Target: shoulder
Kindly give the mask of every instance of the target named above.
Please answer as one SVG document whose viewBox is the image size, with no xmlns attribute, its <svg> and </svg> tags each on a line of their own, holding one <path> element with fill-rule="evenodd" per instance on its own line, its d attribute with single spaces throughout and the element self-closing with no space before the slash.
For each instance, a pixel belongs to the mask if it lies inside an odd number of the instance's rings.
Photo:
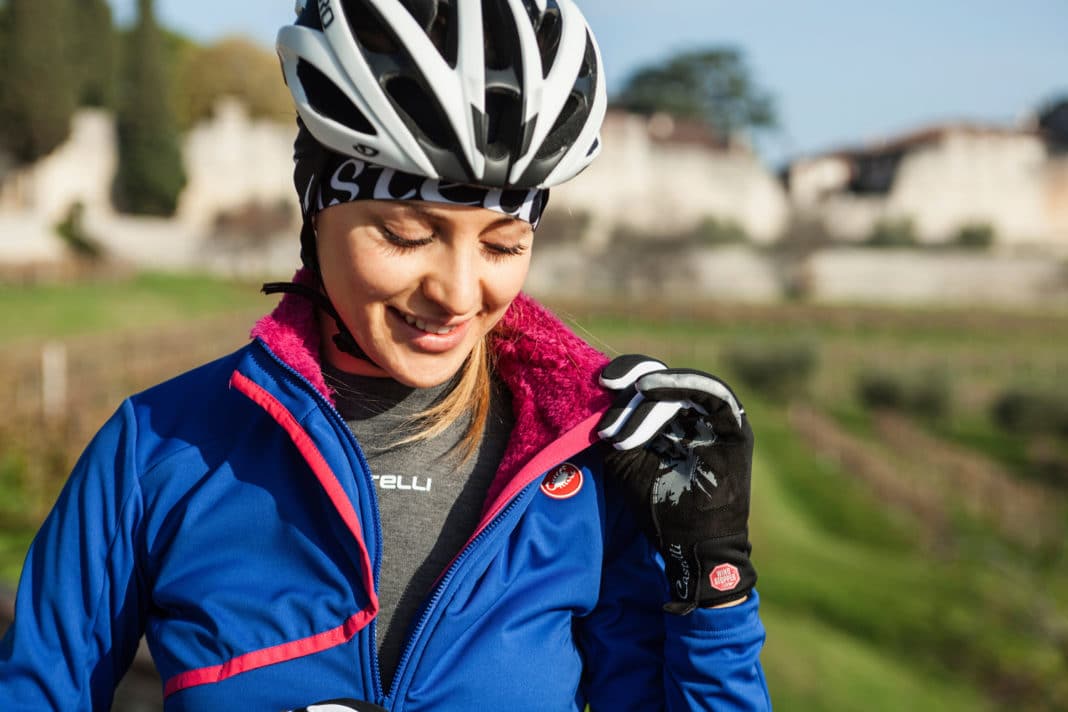
<svg viewBox="0 0 1068 712">
<path fill-rule="evenodd" d="M 256 351 L 260 349 L 255 341 L 239 350 L 186 372 L 130 397 L 122 407 L 124 426 L 132 432 L 128 440 L 133 462 L 142 474 L 149 472 L 168 460 L 185 456 L 201 461 L 209 459 L 240 431 L 248 427 L 251 418 L 262 417 L 262 412 L 230 386 L 232 376 L 244 363 L 257 358 Z"/>
</svg>

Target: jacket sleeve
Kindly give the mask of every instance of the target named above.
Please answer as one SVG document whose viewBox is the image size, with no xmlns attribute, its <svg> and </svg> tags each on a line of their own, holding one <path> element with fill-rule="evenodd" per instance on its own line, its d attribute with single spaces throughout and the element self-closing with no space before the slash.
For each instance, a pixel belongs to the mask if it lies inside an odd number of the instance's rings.
<svg viewBox="0 0 1068 712">
<path fill-rule="evenodd" d="M 98 433 L 79 460 L 54 507 L 31 544 L 18 587 L 14 622 L 0 643 L 0 708 L 9 711 L 56 709 L 79 711 L 110 709 L 116 685 L 130 665 L 143 630 L 144 610 L 137 560 L 140 549 L 137 532 L 143 509 L 134 456 L 135 429 L 132 406 L 128 400 Z"/>
<path fill-rule="evenodd" d="M 666 712 L 752 712 L 772 709 L 759 657 L 765 635 L 758 611 L 760 599 L 754 590 L 748 601 L 733 608 L 699 609 L 686 616 L 667 614 L 661 608 L 670 599 L 661 559 L 637 525 L 611 483 L 606 483 L 605 565 L 600 600 L 595 611 L 584 620 L 578 634 L 585 658 L 584 684 L 591 712 L 662 710 Z"/>
</svg>

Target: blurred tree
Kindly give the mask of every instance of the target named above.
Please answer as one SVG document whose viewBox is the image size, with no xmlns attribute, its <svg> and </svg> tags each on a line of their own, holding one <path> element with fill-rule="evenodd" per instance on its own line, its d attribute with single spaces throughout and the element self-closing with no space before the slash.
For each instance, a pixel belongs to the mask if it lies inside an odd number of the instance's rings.
<svg viewBox="0 0 1068 712">
<path fill-rule="evenodd" d="M 111 107 L 115 98 L 116 39 L 110 6 L 106 0 L 73 0 L 71 43 L 72 55 L 71 68 L 78 73 L 79 85 L 78 101 L 82 106 Z"/>
<path fill-rule="evenodd" d="M 907 217 L 887 217 L 879 220 L 873 227 L 863 244 L 870 247 L 885 248 L 916 247 L 920 245 L 920 241 L 917 235 L 914 221 Z"/>
<path fill-rule="evenodd" d="M 975 222 L 962 225 L 957 231 L 952 241 L 954 245 L 961 248 L 979 250 L 989 249 L 995 244 L 997 235 L 994 226 L 988 223 Z"/>
<path fill-rule="evenodd" d="M 701 120 L 721 135 L 730 139 L 745 131 L 775 129 L 778 124 L 773 98 L 756 84 L 740 50 L 733 48 L 714 48 L 705 50 L 680 53 L 662 63 L 643 67 L 632 75 L 615 101 L 616 106 L 645 115 L 662 112 L 681 118 Z"/>
<path fill-rule="evenodd" d="M 294 116 L 292 101 L 280 76 L 278 61 L 275 54 L 246 39 L 233 37 L 223 39 L 213 45 L 192 47 L 182 59 L 177 71 L 176 88 L 180 99 L 176 104 L 179 108 L 178 122 L 181 128 L 189 128 L 197 122 L 211 117 L 218 100 L 229 95 L 243 102 L 253 117 L 292 121 Z"/>
<path fill-rule="evenodd" d="M 138 214 L 172 215 L 176 209 L 178 197 L 186 181 L 177 131 L 169 100 L 169 78 L 163 36 L 154 19 L 152 0 L 138 0 L 139 20 L 129 37 L 124 53 L 122 79 L 117 115 L 119 162 L 113 190 L 115 204 L 120 211 Z"/>
<path fill-rule="evenodd" d="M 70 39 L 68 34 L 69 0 L 10 0 L 0 6 L 0 65 L 3 69 L 0 87 L 0 144 L 18 163 L 30 163 L 51 152 L 67 138 L 77 98 L 77 83 L 66 64 L 70 54 Z"/>
</svg>

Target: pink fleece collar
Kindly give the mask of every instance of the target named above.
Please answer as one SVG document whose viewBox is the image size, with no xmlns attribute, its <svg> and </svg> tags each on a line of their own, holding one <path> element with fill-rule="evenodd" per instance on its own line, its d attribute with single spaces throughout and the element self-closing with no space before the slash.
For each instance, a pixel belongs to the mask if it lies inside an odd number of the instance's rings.
<svg viewBox="0 0 1068 712">
<path fill-rule="evenodd" d="M 521 294 L 513 303 L 503 319 L 493 344 L 498 373 L 512 393 L 516 426 L 486 500 L 492 503 L 527 461 L 563 434 L 608 406 L 611 397 L 598 385 L 597 378 L 608 359 L 579 338 L 534 299 Z M 314 307 L 307 299 L 287 293 L 271 314 L 260 320 L 251 332 L 252 337 L 261 339 L 276 355 L 302 375 L 332 403 L 334 395 L 325 382 L 319 358 L 319 332 Z M 304 269 L 293 278 L 300 283 L 314 286 L 315 278 Z"/>
</svg>

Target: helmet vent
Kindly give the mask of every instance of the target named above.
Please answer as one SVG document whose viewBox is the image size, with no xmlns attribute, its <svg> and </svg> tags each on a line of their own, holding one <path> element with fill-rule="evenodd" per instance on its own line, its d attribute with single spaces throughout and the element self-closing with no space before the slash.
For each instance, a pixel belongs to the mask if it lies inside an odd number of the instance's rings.
<svg viewBox="0 0 1068 712">
<path fill-rule="evenodd" d="M 595 47 L 592 38 L 587 33 L 587 45 L 582 66 L 566 103 L 536 156 L 538 160 L 548 158 L 571 146 L 579 136 L 594 104 L 598 78 Z"/>
<path fill-rule="evenodd" d="M 551 157 L 571 146 L 580 133 L 588 111 L 582 96 L 573 92 L 569 97 L 556 121 L 536 155 L 536 160 L 543 160 Z"/>
<path fill-rule="evenodd" d="M 543 77 L 548 77 L 557 57 L 562 34 L 561 17 L 558 9 L 550 6 L 542 17 L 537 27 L 536 35 L 543 71 Z"/>
<path fill-rule="evenodd" d="M 597 77 L 597 60 L 595 46 L 592 38 L 587 32 L 587 42 L 583 62 L 578 73 L 580 78 L 589 78 L 591 81 L 591 89 L 595 85 Z"/>
<path fill-rule="evenodd" d="M 376 135 L 375 129 L 362 111 L 323 73 L 307 61 L 299 59 L 296 70 L 298 78 L 313 109 L 318 113 L 357 132 L 370 135 Z"/>
<path fill-rule="evenodd" d="M 490 70 L 505 70 L 514 69 L 518 76 L 521 63 L 518 45 L 516 41 L 517 31 L 512 13 L 501 0 L 482 0 L 482 11 L 485 63 L 486 68 Z"/>
<path fill-rule="evenodd" d="M 342 4 L 352 34 L 363 51 L 378 54 L 395 54 L 400 51 L 400 47 L 392 32 L 379 14 L 367 0 L 342 0 Z"/>
<path fill-rule="evenodd" d="M 432 23 L 427 30 L 429 38 L 444 60 L 453 69 L 457 68 L 459 39 L 458 27 L 457 6 L 455 1 L 445 0 L 439 0 L 436 15 Z"/>
<path fill-rule="evenodd" d="M 522 101 L 520 96 L 513 91 L 502 89 L 488 89 L 485 96 L 487 124 L 485 153 L 492 159 L 499 160 L 519 151 L 523 140 L 522 123 Z"/>
<path fill-rule="evenodd" d="M 426 141 L 438 148 L 454 147 L 456 143 L 447 120 L 434 97 L 415 80 L 405 76 L 396 76 L 387 81 L 384 88 L 394 103 L 400 110 L 408 125 Z"/>
<path fill-rule="evenodd" d="M 423 29 L 428 31 L 434 23 L 438 14 L 439 0 L 401 0 L 401 4 L 405 7 L 417 22 Z"/>
</svg>

